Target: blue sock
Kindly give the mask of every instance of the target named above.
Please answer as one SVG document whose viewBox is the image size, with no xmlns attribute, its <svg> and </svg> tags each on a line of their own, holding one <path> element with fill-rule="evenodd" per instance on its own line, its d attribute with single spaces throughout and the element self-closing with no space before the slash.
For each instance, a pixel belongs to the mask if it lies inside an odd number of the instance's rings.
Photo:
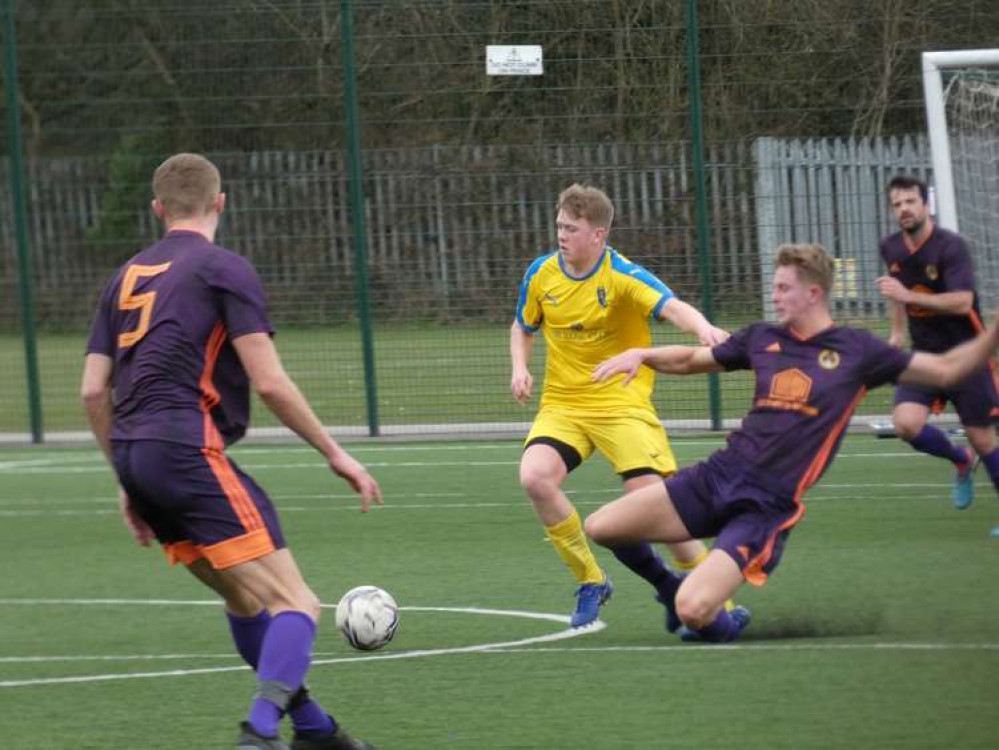
<svg viewBox="0 0 999 750">
<path fill-rule="evenodd" d="M 270 615 L 266 608 L 255 616 L 249 617 L 238 617 L 226 611 L 230 629 L 237 651 L 247 664 L 256 670 L 260 655 L 262 644 L 271 621 Z"/>
<path fill-rule="evenodd" d="M 990 477 L 995 488 L 999 491 L 999 448 L 995 448 L 991 453 L 981 457 L 982 464 L 986 469 Z"/>
<path fill-rule="evenodd" d="M 909 443 L 918 451 L 931 455 L 947 459 L 956 464 L 966 463 L 968 456 L 965 449 L 954 445 L 940 429 L 930 425 L 924 425 L 923 429 Z"/>
<path fill-rule="evenodd" d="M 311 652 L 316 632 L 315 622 L 305 613 L 297 611 L 284 611 L 273 617 L 262 644 L 257 672 L 261 690 L 273 699 L 272 685 L 287 693 L 289 698 L 302 684 L 311 662 Z M 279 723 L 287 704 L 277 702 L 262 696 L 256 698 L 251 706 L 249 721 L 257 732 L 264 736 L 271 737 L 277 734 Z"/>
</svg>

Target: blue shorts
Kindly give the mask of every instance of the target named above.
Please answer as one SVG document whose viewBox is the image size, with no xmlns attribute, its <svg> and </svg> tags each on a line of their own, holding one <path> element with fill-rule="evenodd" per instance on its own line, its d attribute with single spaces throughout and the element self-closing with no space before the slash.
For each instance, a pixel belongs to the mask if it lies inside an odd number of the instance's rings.
<svg viewBox="0 0 999 750">
<path fill-rule="evenodd" d="M 188 564 L 205 557 L 215 569 L 225 569 L 263 556 L 286 546 L 274 506 L 262 489 L 221 451 L 154 440 L 114 441 L 113 446 L 113 463 L 120 482 L 131 499 L 136 512 L 152 529 L 171 563 Z"/>
<path fill-rule="evenodd" d="M 760 587 L 780 561 L 785 543 L 791 528 L 803 516 L 804 506 L 750 474 L 743 459 L 729 452 L 722 451 L 714 454 L 705 461 L 686 468 L 664 481 L 671 500 L 685 526 L 693 538 L 716 538 L 714 548 L 723 550 L 738 564 L 748 582 Z"/>
<path fill-rule="evenodd" d="M 962 425 L 976 427 L 988 427 L 999 417 L 999 395 L 997 391 L 996 374 L 990 367 L 982 367 L 956 386 L 946 389 L 936 389 L 910 385 L 898 385 L 895 391 L 895 406 L 904 403 L 917 403 L 926 406 L 934 413 L 940 413 L 949 401 L 953 404 Z"/>
</svg>

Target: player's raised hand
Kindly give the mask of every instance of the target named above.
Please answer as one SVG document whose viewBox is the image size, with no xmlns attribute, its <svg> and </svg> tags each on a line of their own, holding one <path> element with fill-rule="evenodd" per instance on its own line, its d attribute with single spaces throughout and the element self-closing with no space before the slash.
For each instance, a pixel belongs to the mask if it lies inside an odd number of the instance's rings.
<svg viewBox="0 0 999 750">
<path fill-rule="evenodd" d="M 712 325 L 708 325 L 704 330 L 699 332 L 698 337 L 700 343 L 704 346 L 714 346 L 722 343 L 730 337 L 730 332 Z"/>
<path fill-rule="evenodd" d="M 887 299 L 904 304 L 908 299 L 907 295 L 909 291 L 899 280 L 891 276 L 883 276 L 876 279 L 876 285 L 880 294 Z"/>
<path fill-rule="evenodd" d="M 532 395 L 533 379 L 529 371 L 526 369 L 514 370 L 511 379 L 511 392 L 514 398 L 522 405 L 526 404 Z"/>
<path fill-rule="evenodd" d="M 595 368 L 592 375 L 592 380 L 596 382 L 603 382 L 616 375 L 623 373 L 624 377 L 621 384 L 626 385 L 636 377 L 644 361 L 644 349 L 630 349 L 605 361 Z"/>
<path fill-rule="evenodd" d="M 126 526 L 138 544 L 142 546 L 149 546 L 154 537 L 154 533 L 150 526 L 141 518 L 135 509 L 130 497 L 123 489 L 119 489 L 119 509 Z"/>
<path fill-rule="evenodd" d="M 382 493 L 379 484 L 368 472 L 363 465 L 351 456 L 346 451 L 340 450 L 329 462 L 331 470 L 350 484 L 354 491 L 360 494 L 362 502 L 362 512 L 367 512 L 370 508 L 372 503 L 383 505 Z"/>
</svg>

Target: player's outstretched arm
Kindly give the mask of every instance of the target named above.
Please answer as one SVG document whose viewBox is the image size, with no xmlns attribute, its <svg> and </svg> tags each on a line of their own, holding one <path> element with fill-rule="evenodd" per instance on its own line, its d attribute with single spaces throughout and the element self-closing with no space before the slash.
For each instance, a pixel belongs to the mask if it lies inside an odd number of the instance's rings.
<svg viewBox="0 0 999 750">
<path fill-rule="evenodd" d="M 999 347 L 999 325 L 995 319 L 992 324 L 975 338 L 939 355 L 920 352 L 914 354 L 907 369 L 898 377 L 899 382 L 941 388 L 950 387 L 963 380 L 973 372 L 983 366 Z"/>
<path fill-rule="evenodd" d="M 382 504 L 382 495 L 379 485 L 366 469 L 339 445 L 326 431 L 304 397 L 284 369 L 270 336 L 264 333 L 252 333 L 233 339 L 233 346 L 256 391 L 264 403 L 282 423 L 323 454 L 333 472 L 347 481 L 362 498 L 362 511 L 368 511 L 372 502 Z"/>
<path fill-rule="evenodd" d="M 689 304 L 679 299 L 673 298 L 666 303 L 660 313 L 660 319 L 668 321 L 681 330 L 695 335 L 703 346 L 713 346 L 721 343 L 729 337 L 729 333 L 712 325 L 698 310 Z"/>
<path fill-rule="evenodd" d="M 511 392 L 514 398 L 521 404 L 525 404 L 531 397 L 533 385 L 533 379 L 528 367 L 533 347 L 534 339 L 533 335 L 524 330 L 517 321 L 514 321 L 511 328 L 510 350 L 511 360 Z"/>
<path fill-rule="evenodd" d="M 683 375 L 714 372 L 719 372 L 724 369 L 715 360 L 709 347 L 675 346 L 667 346 L 655 348 L 633 348 L 611 358 L 598 365 L 594 370 L 592 377 L 594 381 L 601 382 L 619 374 L 625 374 L 621 385 L 626 385 L 635 378 L 643 365 L 662 373 Z"/>
</svg>

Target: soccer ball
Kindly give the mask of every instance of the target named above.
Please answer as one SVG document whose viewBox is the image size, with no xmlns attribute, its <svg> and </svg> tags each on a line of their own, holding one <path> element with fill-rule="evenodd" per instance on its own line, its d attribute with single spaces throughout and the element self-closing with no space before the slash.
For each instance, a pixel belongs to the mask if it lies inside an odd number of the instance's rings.
<svg viewBox="0 0 999 750">
<path fill-rule="evenodd" d="M 362 585 L 354 588 L 346 592 L 337 604 L 335 622 L 338 629 L 353 648 L 364 651 L 371 651 L 383 647 L 393 639 L 399 623 L 398 605 L 390 594 L 380 588 L 370 585 Z"/>
</svg>

